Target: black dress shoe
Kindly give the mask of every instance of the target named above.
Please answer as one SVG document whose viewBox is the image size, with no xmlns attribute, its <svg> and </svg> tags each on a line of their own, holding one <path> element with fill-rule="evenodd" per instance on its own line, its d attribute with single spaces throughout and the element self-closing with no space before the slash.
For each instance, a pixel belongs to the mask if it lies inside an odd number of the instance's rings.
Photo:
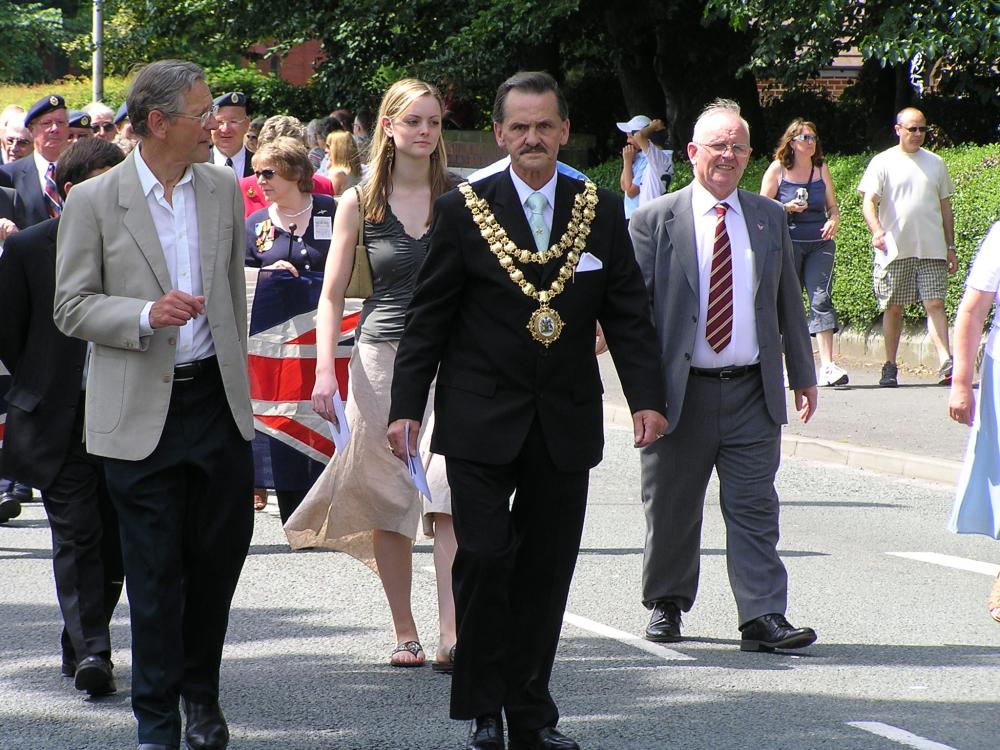
<svg viewBox="0 0 1000 750">
<path fill-rule="evenodd" d="M 113 666 L 109 659 L 100 655 L 91 655 L 80 661 L 76 669 L 74 683 L 77 690 L 85 691 L 92 696 L 104 696 L 116 693 L 116 686 L 112 670 Z"/>
<path fill-rule="evenodd" d="M 516 737 L 511 736 L 510 750 L 580 750 L 578 743 L 561 733 L 553 727 L 546 727 L 526 733 L 518 733 Z"/>
<path fill-rule="evenodd" d="M 502 717 L 498 714 L 491 714 L 476 718 L 471 724 L 470 731 L 465 750 L 505 750 L 505 746 Z"/>
<path fill-rule="evenodd" d="M 143 743 L 138 746 L 138 750 L 178 750 L 175 747 L 157 744 Z"/>
<path fill-rule="evenodd" d="M 774 613 L 761 616 L 740 626 L 742 637 L 740 649 L 744 651 L 772 651 L 776 649 L 794 649 L 809 646 L 817 640 L 817 633 L 812 628 L 794 628 L 785 618 L 782 614 Z"/>
<path fill-rule="evenodd" d="M 660 601 L 655 603 L 648 626 L 645 631 L 645 638 L 650 641 L 657 642 L 681 642 L 681 626 L 682 622 L 680 609 L 673 602 Z"/>
<path fill-rule="evenodd" d="M 4 492 L 0 497 L 0 523 L 4 523 L 20 515 L 22 509 L 19 500 L 10 492 Z"/>
<path fill-rule="evenodd" d="M 186 749 L 191 750 L 224 750 L 228 746 L 229 736 L 229 731 L 223 715 L 217 702 L 206 704 L 195 703 L 184 698 L 183 705 L 187 721 L 184 734 Z"/>
</svg>

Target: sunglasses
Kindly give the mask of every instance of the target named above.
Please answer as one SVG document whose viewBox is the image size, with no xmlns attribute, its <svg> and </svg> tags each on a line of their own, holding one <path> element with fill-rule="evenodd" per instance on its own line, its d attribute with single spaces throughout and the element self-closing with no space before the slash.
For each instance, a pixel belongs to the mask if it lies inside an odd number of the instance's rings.
<svg viewBox="0 0 1000 750">
<path fill-rule="evenodd" d="M 107 133 L 115 130 L 115 125 L 110 122 L 104 122 L 100 123 L 96 123 L 91 126 L 91 128 L 94 133 L 103 132 Z"/>
<path fill-rule="evenodd" d="M 918 126 L 908 127 L 899 125 L 901 126 L 897 126 L 910 133 L 926 133 L 931 129 L 927 126 Z"/>
<path fill-rule="evenodd" d="M 277 174 L 275 170 L 271 169 L 265 169 L 261 170 L 254 170 L 254 175 L 258 178 L 262 177 L 267 180 L 272 180 Z"/>
<path fill-rule="evenodd" d="M 811 134 L 800 134 L 793 137 L 792 140 L 803 142 L 814 142 L 818 141 L 818 136 Z"/>
<path fill-rule="evenodd" d="M 4 143 L 8 146 L 14 146 L 25 147 L 31 144 L 33 142 L 27 139 L 13 138 L 5 138 Z"/>
</svg>

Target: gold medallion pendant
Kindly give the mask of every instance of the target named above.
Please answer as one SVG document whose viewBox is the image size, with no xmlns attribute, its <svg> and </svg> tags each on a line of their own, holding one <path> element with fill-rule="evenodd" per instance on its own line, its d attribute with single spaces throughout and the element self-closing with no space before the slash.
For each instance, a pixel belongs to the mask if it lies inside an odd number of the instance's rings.
<svg viewBox="0 0 1000 750">
<path fill-rule="evenodd" d="M 556 310 L 550 308 L 544 304 L 532 314 L 527 325 L 529 331 L 534 339 L 543 344 L 546 348 L 558 338 L 564 326 L 562 319 Z"/>
<path fill-rule="evenodd" d="M 577 264 L 586 248 L 592 222 L 596 218 L 597 190 L 593 182 L 586 181 L 583 190 L 575 196 L 570 221 L 563 236 L 547 250 L 535 252 L 517 247 L 508 237 L 505 229 L 499 224 L 486 201 L 478 197 L 469 183 L 462 183 L 458 188 L 464 197 L 468 208 L 490 252 L 495 255 L 501 268 L 524 295 L 539 302 L 539 307 L 530 317 L 526 326 L 534 340 L 548 347 L 560 336 L 564 323 L 557 311 L 549 307 L 549 303 L 565 290 L 565 286 L 574 276 Z M 562 257 L 565 253 L 566 258 L 555 279 L 546 290 L 537 289 L 525 279 L 522 270 L 517 267 L 516 262 L 542 264 Z"/>
</svg>

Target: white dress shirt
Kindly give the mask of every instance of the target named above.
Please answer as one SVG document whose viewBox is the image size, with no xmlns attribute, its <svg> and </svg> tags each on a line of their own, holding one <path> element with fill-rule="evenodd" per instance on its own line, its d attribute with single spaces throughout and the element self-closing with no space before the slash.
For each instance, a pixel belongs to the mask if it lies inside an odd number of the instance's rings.
<svg viewBox="0 0 1000 750">
<path fill-rule="evenodd" d="M 190 165 L 172 191 L 172 205 L 165 200 L 165 189 L 142 159 L 140 145 L 135 148 L 135 162 L 141 187 L 146 197 L 166 263 L 173 288 L 194 296 L 203 296 L 204 292 L 200 261 L 198 221 L 192 170 Z M 178 329 L 175 363 L 180 364 L 213 356 L 215 351 L 207 318 L 203 313 Z M 141 314 L 140 325 L 144 335 L 151 335 L 153 330 L 149 323 L 149 315 L 153 302 L 147 303 Z"/>
<path fill-rule="evenodd" d="M 537 191 L 518 177 L 511 168 L 509 172 L 526 217 L 529 221 L 533 211 L 527 206 L 527 199 L 535 192 L 541 193 L 546 198 L 546 205 L 543 211 L 543 217 L 549 232 L 551 232 L 554 209 L 554 201 L 558 172 L 554 172 L 552 178 Z"/>
<path fill-rule="evenodd" d="M 234 156 L 228 157 L 215 147 L 212 151 L 214 164 L 221 166 L 227 166 L 226 163 L 227 158 L 231 158 L 232 162 L 232 169 L 238 181 L 243 178 L 247 154 L 245 147 L 242 147 Z"/>
<path fill-rule="evenodd" d="M 736 190 L 720 201 L 695 181 L 692 185 L 692 203 L 699 273 L 699 318 L 691 366 L 702 368 L 713 368 L 748 365 L 759 361 L 759 349 L 756 329 L 754 295 L 754 260 L 743 210 Z M 725 219 L 732 254 L 733 308 L 732 336 L 729 344 L 718 354 L 709 345 L 705 336 L 712 260 L 717 217 L 714 207 L 722 201 L 729 206 Z"/>
<path fill-rule="evenodd" d="M 45 179 L 50 163 L 36 150 L 32 152 L 33 159 L 39 178 L 39 188 L 43 194 L 45 191 Z M 51 162 L 51 164 L 55 164 L 55 162 Z"/>
</svg>

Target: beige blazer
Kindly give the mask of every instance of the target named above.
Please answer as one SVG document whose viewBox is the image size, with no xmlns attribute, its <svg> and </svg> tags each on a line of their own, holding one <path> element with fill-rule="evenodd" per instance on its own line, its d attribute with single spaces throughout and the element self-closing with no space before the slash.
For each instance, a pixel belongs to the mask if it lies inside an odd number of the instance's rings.
<svg viewBox="0 0 1000 750">
<path fill-rule="evenodd" d="M 147 302 L 156 300 L 172 288 L 165 259 L 132 154 L 116 167 L 73 188 L 65 204 L 58 232 L 54 321 L 63 333 L 93 342 L 87 385 L 85 423 L 87 450 L 95 455 L 139 461 L 152 453 L 162 434 L 172 390 L 177 327 L 159 328 L 148 336 L 140 336 L 140 313 Z M 243 202 L 230 168 L 195 163 L 193 170 L 200 244 L 200 256 L 207 315 L 229 406 L 242 437 L 252 440 L 253 430 L 247 370 L 247 324 L 244 273 L 244 235 Z"/>
</svg>

